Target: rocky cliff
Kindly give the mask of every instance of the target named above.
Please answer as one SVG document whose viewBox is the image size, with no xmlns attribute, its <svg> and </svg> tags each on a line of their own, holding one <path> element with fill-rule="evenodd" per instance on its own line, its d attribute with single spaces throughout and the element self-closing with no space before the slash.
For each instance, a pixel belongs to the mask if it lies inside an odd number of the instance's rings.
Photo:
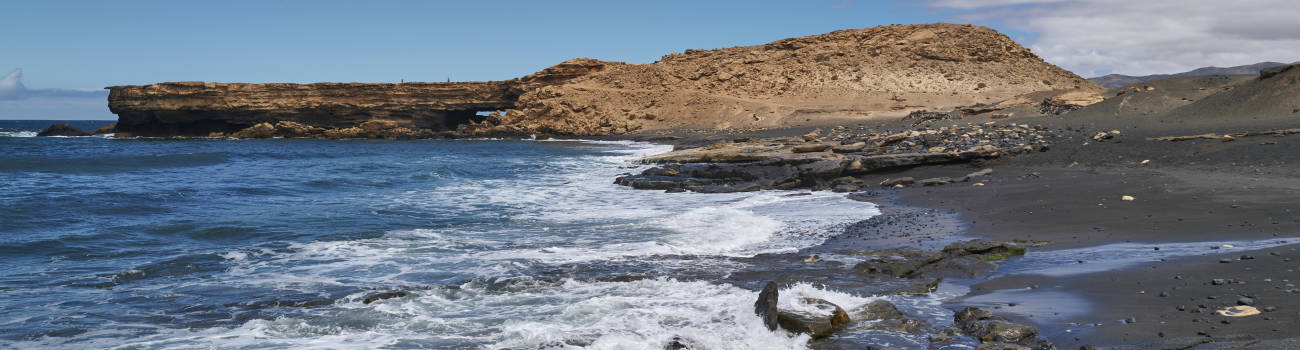
<svg viewBox="0 0 1300 350">
<path fill-rule="evenodd" d="M 1044 91 L 1102 92 L 1103 88 L 1048 63 L 1000 33 L 984 27 L 952 24 L 880 26 L 783 40 L 767 44 L 671 54 L 652 64 L 630 64 L 577 58 L 516 80 L 487 82 L 378 84 L 340 83 L 298 84 L 237 84 L 189 82 L 110 87 L 109 110 L 119 115 L 118 133 L 143 136 L 208 135 L 215 132 L 228 133 L 260 125 L 262 136 L 279 121 L 326 129 L 356 128 L 364 122 L 421 131 L 453 130 L 460 136 L 520 135 L 539 133 L 578 135 L 619 134 L 669 128 L 763 128 L 825 123 L 832 120 L 900 117 L 918 109 L 945 110 L 997 102 Z M 506 110 L 504 115 L 478 116 L 476 112 Z"/>
<path fill-rule="evenodd" d="M 540 132 L 563 134 L 615 134 L 675 127 L 706 128 L 756 128 L 791 126 L 822 119 L 860 119 L 900 117 L 915 109 L 943 110 L 992 103 L 1035 92 L 1066 91 L 1100 92 L 1104 89 L 1072 73 L 1048 63 L 1004 35 L 982 26 L 942 24 L 900 25 L 838 31 L 827 34 L 781 40 L 767 44 L 671 54 L 652 64 L 616 64 L 566 82 L 526 91 L 512 109 L 494 125 L 476 125 L 468 129 L 485 133 Z"/>
<path fill-rule="evenodd" d="M 143 136 L 207 135 L 213 132 L 234 132 L 257 124 L 290 121 L 325 128 L 343 128 L 355 126 L 370 120 L 388 120 L 405 127 L 438 130 L 452 129 L 472 119 L 477 111 L 512 108 L 518 95 L 511 82 L 369 84 L 353 83 L 279 84 L 208 83 L 195 82 L 171 82 L 140 86 L 111 86 L 108 101 L 110 110 L 118 115 L 117 132 Z"/>
</svg>

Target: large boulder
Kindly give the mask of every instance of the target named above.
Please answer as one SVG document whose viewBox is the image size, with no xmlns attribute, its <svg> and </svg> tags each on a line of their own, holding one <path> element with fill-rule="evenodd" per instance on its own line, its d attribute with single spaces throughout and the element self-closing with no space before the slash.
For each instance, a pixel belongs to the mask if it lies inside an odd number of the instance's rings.
<svg viewBox="0 0 1300 350">
<path fill-rule="evenodd" d="M 791 332 L 809 334 L 814 338 L 825 338 L 837 331 L 844 328 L 851 320 L 847 312 L 837 305 L 823 299 L 813 298 L 802 298 L 795 302 L 799 306 L 791 310 L 779 310 L 777 320 L 780 327 Z"/>
<path fill-rule="evenodd" d="M 37 134 L 37 136 L 89 136 L 90 134 L 78 128 L 65 124 L 54 124 Z"/>
</svg>

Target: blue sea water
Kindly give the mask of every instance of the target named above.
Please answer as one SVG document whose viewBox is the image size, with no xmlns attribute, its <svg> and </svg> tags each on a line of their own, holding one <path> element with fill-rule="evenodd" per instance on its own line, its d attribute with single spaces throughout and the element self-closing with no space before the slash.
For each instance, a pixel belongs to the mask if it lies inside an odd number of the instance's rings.
<svg viewBox="0 0 1300 350">
<path fill-rule="evenodd" d="M 632 190 L 612 184 L 613 177 L 645 167 L 634 160 L 672 147 L 634 142 L 481 140 L 463 141 L 152 139 L 115 139 L 107 137 L 32 137 L 53 121 L 0 121 L 0 336 L 0 348 L 259 348 L 546 348 L 661 349 L 676 337 L 704 348 L 805 348 L 807 337 L 767 331 L 753 313 L 755 292 L 715 281 L 744 266 L 744 258 L 770 252 L 791 252 L 818 244 L 845 225 L 879 214 L 874 205 L 823 192 L 792 196 L 787 192 L 703 194 Z M 817 296 L 850 308 L 873 298 L 796 284 L 781 297 Z M 400 291 L 403 296 L 366 303 L 367 296 Z M 109 122 L 76 122 L 89 131 Z"/>
</svg>

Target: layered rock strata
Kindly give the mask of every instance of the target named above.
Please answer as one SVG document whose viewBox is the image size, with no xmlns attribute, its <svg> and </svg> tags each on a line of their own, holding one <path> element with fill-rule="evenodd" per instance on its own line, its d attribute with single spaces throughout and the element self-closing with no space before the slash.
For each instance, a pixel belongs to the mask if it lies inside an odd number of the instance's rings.
<svg viewBox="0 0 1300 350">
<path fill-rule="evenodd" d="M 1030 102 L 1021 96 L 1032 93 L 1099 92 L 1105 89 L 1045 61 L 999 32 L 978 25 L 936 24 L 884 26 L 787 39 L 761 45 L 673 53 L 651 64 L 630 64 L 577 58 L 519 79 L 485 82 L 373 84 L 354 83 L 264 84 L 181 82 L 109 87 L 109 110 L 119 115 L 118 133 L 125 136 L 206 136 L 214 132 L 229 134 L 263 123 L 293 122 L 325 129 L 347 129 L 368 121 L 386 121 L 426 136 L 441 131 L 455 131 L 456 136 L 489 136 L 538 134 L 575 135 L 610 135 L 676 128 L 745 129 L 793 126 L 834 120 L 901 117 L 912 111 L 968 109 L 1004 101 Z M 481 115 L 487 111 L 505 111 L 498 116 Z"/>
<path fill-rule="evenodd" d="M 617 178 L 615 183 L 639 189 L 705 192 L 734 192 L 776 189 L 811 188 L 841 191 L 855 191 L 866 185 L 860 176 L 877 172 L 925 165 L 964 162 L 1045 151 L 1049 148 L 1048 140 L 1056 137 L 1044 128 L 1020 124 L 985 124 L 902 131 L 897 133 L 855 134 L 840 129 L 823 138 L 818 131 L 798 139 L 787 138 L 750 140 L 683 149 L 649 157 L 644 160 L 659 165 L 641 173 Z M 966 181 L 966 179 L 937 178 L 923 180 L 921 184 L 932 185 Z M 891 183 L 882 185 L 892 186 L 901 184 Z"/>
</svg>

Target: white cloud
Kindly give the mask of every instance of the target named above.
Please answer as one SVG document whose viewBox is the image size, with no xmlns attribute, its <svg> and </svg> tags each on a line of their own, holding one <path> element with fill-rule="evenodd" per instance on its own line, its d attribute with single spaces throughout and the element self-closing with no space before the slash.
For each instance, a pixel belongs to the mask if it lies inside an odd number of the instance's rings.
<svg viewBox="0 0 1300 350">
<path fill-rule="evenodd" d="M 41 89 L 28 89 L 22 84 L 22 69 L 17 69 L 0 79 L 0 119 L 53 119 L 57 120 L 76 119 L 113 119 L 113 115 L 108 110 L 106 106 L 107 91 L 101 90 Z"/>
<path fill-rule="evenodd" d="M 1048 61 L 1087 77 L 1111 73 L 1138 75 L 1179 72 L 1206 66 L 1233 66 L 1267 61 L 1290 62 L 1300 60 L 1300 3 L 1293 0 L 1184 0 L 1176 1 L 1142 0 L 935 0 L 925 3 L 929 7 L 952 12 L 956 20 L 1000 25 L 1035 34 L 1022 42 Z"/>
</svg>

